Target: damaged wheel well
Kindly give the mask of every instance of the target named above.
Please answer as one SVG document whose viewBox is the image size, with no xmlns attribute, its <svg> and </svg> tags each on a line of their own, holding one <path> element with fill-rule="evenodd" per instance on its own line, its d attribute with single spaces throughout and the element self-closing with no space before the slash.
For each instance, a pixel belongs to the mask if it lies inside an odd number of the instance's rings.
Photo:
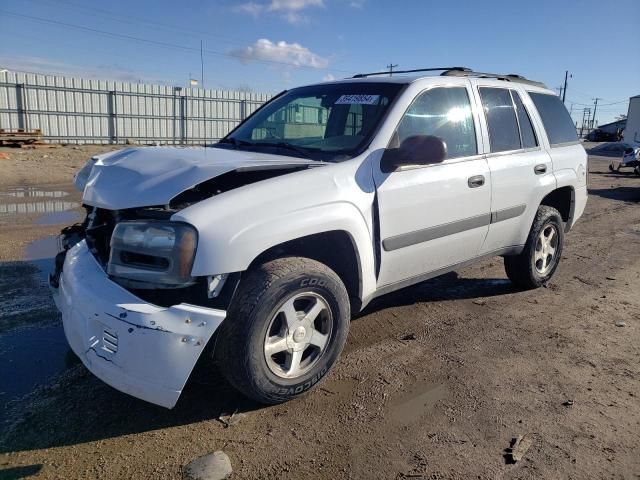
<svg viewBox="0 0 640 480">
<path fill-rule="evenodd" d="M 315 234 L 288 241 L 270 248 L 254 259 L 249 268 L 277 258 L 288 256 L 297 256 L 309 258 L 323 263 L 336 272 L 343 282 L 349 295 L 353 312 L 359 312 L 361 301 L 361 283 L 359 259 L 356 248 L 349 234 L 345 231 L 338 230 Z"/>
</svg>

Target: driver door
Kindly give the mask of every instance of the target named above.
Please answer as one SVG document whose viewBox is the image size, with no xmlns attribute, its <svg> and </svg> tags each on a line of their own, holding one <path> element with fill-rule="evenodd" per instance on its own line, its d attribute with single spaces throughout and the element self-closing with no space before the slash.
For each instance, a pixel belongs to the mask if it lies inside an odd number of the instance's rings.
<svg viewBox="0 0 640 480">
<path fill-rule="evenodd" d="M 390 173 L 385 173 L 381 167 L 374 169 L 380 224 L 380 269 L 377 289 L 393 289 L 416 282 L 439 271 L 476 257 L 486 236 L 490 222 L 491 178 L 486 158 L 478 154 L 478 119 L 468 87 L 464 86 L 433 87 L 419 94 L 404 115 L 397 128 L 395 137 L 401 146 L 403 140 L 414 135 L 434 135 L 443 139 L 447 145 L 448 155 L 441 164 L 419 165 L 420 159 L 416 158 L 416 165 L 405 165 Z"/>
</svg>

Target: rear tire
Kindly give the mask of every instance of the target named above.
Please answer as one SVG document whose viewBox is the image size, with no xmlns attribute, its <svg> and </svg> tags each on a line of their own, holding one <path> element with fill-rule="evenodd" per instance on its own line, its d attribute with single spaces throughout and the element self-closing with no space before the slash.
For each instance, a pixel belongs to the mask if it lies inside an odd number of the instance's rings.
<svg viewBox="0 0 640 480">
<path fill-rule="evenodd" d="M 319 383 L 334 365 L 345 344 L 350 321 L 350 306 L 348 294 L 342 281 L 334 271 L 320 262 L 303 257 L 288 257 L 274 260 L 253 268 L 243 280 L 221 327 L 214 354 L 223 374 L 233 386 L 247 396 L 261 403 L 272 404 L 287 401 L 304 393 Z"/>
<path fill-rule="evenodd" d="M 519 255 L 505 257 L 504 262 L 506 274 L 513 284 L 522 289 L 530 289 L 537 288 L 548 282 L 555 272 L 561 257 L 564 240 L 563 222 L 560 213 L 554 208 L 549 206 L 541 205 L 538 210 L 524 248 Z"/>
</svg>

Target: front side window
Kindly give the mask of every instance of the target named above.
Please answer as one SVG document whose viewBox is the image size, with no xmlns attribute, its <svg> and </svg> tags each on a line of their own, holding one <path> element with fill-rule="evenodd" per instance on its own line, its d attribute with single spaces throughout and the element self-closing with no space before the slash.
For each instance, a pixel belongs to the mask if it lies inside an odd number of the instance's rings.
<svg viewBox="0 0 640 480">
<path fill-rule="evenodd" d="M 550 144 L 553 145 L 577 141 L 577 132 L 570 115 L 562 102 L 556 95 L 530 92 L 528 93 L 540 115 Z"/>
<path fill-rule="evenodd" d="M 521 145 L 520 134 L 514 106 L 509 89 L 482 87 L 479 90 L 488 126 L 491 153 L 520 149 Z"/>
<path fill-rule="evenodd" d="M 417 135 L 428 135 L 440 137 L 445 143 L 447 147 L 447 158 L 455 158 L 473 155 L 477 154 L 476 136 L 470 101 L 467 90 L 463 87 L 449 87 L 445 88 L 433 88 L 422 93 L 417 97 L 404 115 L 397 128 L 397 139 L 400 144 L 407 138 Z"/>
<path fill-rule="evenodd" d="M 264 106 L 220 142 L 218 146 L 258 151 L 275 152 L 326 161 L 338 161 L 350 158 L 360 153 L 370 142 L 378 126 L 403 86 L 395 83 L 350 83 L 324 84 L 298 88 L 289 91 Z"/>
</svg>

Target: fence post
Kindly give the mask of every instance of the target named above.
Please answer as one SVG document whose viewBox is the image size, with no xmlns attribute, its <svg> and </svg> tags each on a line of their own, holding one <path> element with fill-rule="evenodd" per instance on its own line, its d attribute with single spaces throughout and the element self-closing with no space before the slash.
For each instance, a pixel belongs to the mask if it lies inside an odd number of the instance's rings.
<svg viewBox="0 0 640 480">
<path fill-rule="evenodd" d="M 111 144 L 117 144 L 118 142 L 117 126 L 116 95 L 116 91 L 110 91 L 109 90 L 107 100 L 108 126 L 108 132 L 109 140 Z"/>
<path fill-rule="evenodd" d="M 182 135 L 181 144 L 186 145 L 188 136 L 187 129 L 187 118 L 188 114 L 187 109 L 187 96 L 185 95 L 181 97 L 181 111 Z"/>
<path fill-rule="evenodd" d="M 25 84 L 16 84 L 16 106 L 18 121 L 18 128 L 24 130 L 28 129 L 28 117 L 26 101 L 25 88 Z"/>
<path fill-rule="evenodd" d="M 240 105 L 240 117 L 241 121 L 245 120 L 247 116 L 247 103 L 246 99 L 242 99 Z"/>
</svg>

